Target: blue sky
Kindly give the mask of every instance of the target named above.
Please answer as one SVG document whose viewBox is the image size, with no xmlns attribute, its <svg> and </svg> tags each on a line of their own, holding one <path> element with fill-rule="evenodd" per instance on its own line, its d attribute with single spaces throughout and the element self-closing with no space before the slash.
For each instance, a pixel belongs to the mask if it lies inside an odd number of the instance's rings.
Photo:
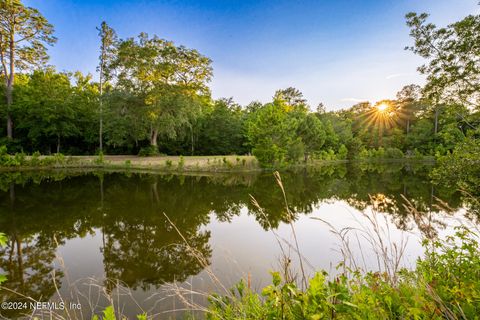
<svg viewBox="0 0 480 320">
<path fill-rule="evenodd" d="M 403 85 L 414 83 L 422 84 L 423 80 L 416 70 L 423 60 L 402 49 L 411 43 L 403 15 L 410 11 L 431 13 L 431 21 L 439 25 L 445 25 L 472 13 L 478 13 L 480 8 L 475 0 L 380 0 L 254 1 L 211 0 L 207 1 L 160 1 L 108 0 L 104 1 L 82 0 L 25 0 L 26 5 L 37 7 L 55 27 L 58 43 L 49 50 L 52 64 L 59 70 L 79 71 L 94 73 L 97 62 L 99 41 L 95 27 L 105 20 L 116 30 L 120 38 L 135 36 L 144 31 L 198 50 L 213 60 L 214 76 L 211 86 L 213 97 L 232 97 L 241 104 L 247 104 L 254 100 L 268 102 L 276 89 L 293 86 L 301 90 L 313 107 L 322 101 L 329 110 L 347 107 L 361 100 L 375 101 L 386 98 L 393 98 Z"/>
</svg>

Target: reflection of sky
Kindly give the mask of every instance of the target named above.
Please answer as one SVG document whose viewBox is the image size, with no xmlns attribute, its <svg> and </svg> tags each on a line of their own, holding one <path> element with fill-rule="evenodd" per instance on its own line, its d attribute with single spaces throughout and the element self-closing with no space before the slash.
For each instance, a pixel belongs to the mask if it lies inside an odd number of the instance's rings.
<svg viewBox="0 0 480 320">
<path fill-rule="evenodd" d="M 214 97 L 233 97 L 244 105 L 253 100 L 268 101 L 276 89 L 293 85 L 302 91 L 314 107 L 322 100 L 329 109 L 349 106 L 360 100 L 379 100 L 383 98 L 392 98 L 403 85 L 423 82 L 415 70 L 423 61 L 402 49 L 411 43 L 403 15 L 410 11 L 429 12 L 432 16 L 432 21 L 440 25 L 450 23 L 479 10 L 476 0 L 403 0 L 369 0 L 363 1 L 341 0 L 332 1 L 322 0 L 294 1 L 252 0 L 236 1 L 214 0 L 203 1 L 187 0 L 176 1 L 86 0 L 25 0 L 27 4 L 38 8 L 55 27 L 59 41 L 50 51 L 53 63 L 59 70 L 80 71 L 94 73 L 98 55 L 98 43 L 96 27 L 105 19 L 116 30 L 121 38 L 134 36 L 143 31 L 195 48 L 212 59 L 215 76 L 212 85 Z"/>
<path fill-rule="evenodd" d="M 244 207 L 240 215 L 234 217 L 230 223 L 217 221 L 213 212 L 210 224 L 202 228 L 211 231 L 210 243 L 213 250 L 211 265 L 213 272 L 226 287 L 230 287 L 250 273 L 252 288 L 258 289 L 270 283 L 269 270 L 279 270 L 281 251 L 274 235 L 271 231 L 265 231 L 255 220 Z M 301 215 L 294 225 L 301 253 L 308 261 L 304 267 L 309 276 L 315 271 L 307 265 L 311 265 L 316 270 L 324 269 L 335 275 L 335 267 L 341 259 L 338 239 L 322 221 L 310 219 L 314 217 L 321 218 L 338 230 L 345 227 L 368 228 L 372 226 L 361 213 L 342 200 L 329 203 L 322 203 L 309 216 Z M 103 268 L 103 258 L 101 253 L 102 239 L 101 233 L 98 229 L 95 235 L 70 240 L 58 250 L 59 256 L 63 258 L 70 282 L 85 283 L 87 277 L 93 277 L 101 280 L 104 275 Z M 382 233 L 382 240 L 390 239 L 392 243 L 400 244 L 402 239 L 407 242 L 402 266 L 412 267 L 422 251 L 419 234 L 415 228 L 408 232 L 398 230 L 387 215 L 377 214 L 377 221 L 384 231 L 388 225 L 388 232 Z M 361 233 L 358 233 L 362 244 L 363 258 L 357 246 L 355 237 L 351 237 L 354 254 L 361 267 L 365 264 L 368 269 L 377 270 L 377 260 L 366 241 L 361 239 Z M 153 288 L 145 292 L 138 290 L 134 292 L 134 299 L 148 309 L 164 297 L 162 289 L 157 290 Z M 213 287 L 208 274 L 204 271 L 188 280 L 194 284 L 193 288 L 199 291 L 210 292 Z M 276 231 L 279 237 L 294 245 L 294 241 L 290 225 L 282 223 Z M 165 299 L 158 303 L 156 310 L 166 310 L 181 306 L 180 302 L 173 303 L 171 299 Z M 452 217 L 437 217 L 453 226 L 459 223 L 458 217 L 463 216 L 464 210 L 461 210 Z M 131 315 L 140 311 L 130 298 L 124 297 L 124 302 L 127 309 L 135 310 Z M 295 263 L 294 268 L 299 271 L 296 251 L 286 249 Z M 450 228 L 439 232 L 441 237 L 452 232 Z M 68 295 L 68 290 L 64 287 L 61 292 Z M 148 299 L 154 294 L 158 294 L 155 298 Z M 285 248 L 289 247 L 281 239 Z M 63 280 L 64 285 L 69 281 Z M 82 291 L 87 291 L 85 286 Z"/>
</svg>

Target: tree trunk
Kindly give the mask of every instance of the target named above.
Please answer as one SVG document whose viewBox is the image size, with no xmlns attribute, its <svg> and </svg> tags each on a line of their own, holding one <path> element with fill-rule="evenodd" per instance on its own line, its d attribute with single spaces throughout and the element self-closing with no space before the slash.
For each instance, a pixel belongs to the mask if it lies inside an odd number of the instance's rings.
<svg viewBox="0 0 480 320">
<path fill-rule="evenodd" d="M 194 153 L 194 138 L 193 127 L 191 127 L 191 154 L 193 157 Z"/>
<path fill-rule="evenodd" d="M 158 130 L 156 129 L 151 129 L 150 142 L 151 146 L 155 146 L 155 147 L 157 146 Z"/>
<path fill-rule="evenodd" d="M 100 116 L 99 133 L 99 150 L 102 154 L 103 150 L 103 125 L 102 108 L 102 102 L 100 102 Z"/>
<path fill-rule="evenodd" d="M 407 129 L 406 127 L 407 131 L 408 132 L 406 132 L 408 136 L 410 129 L 410 119 L 407 119 Z"/>
<path fill-rule="evenodd" d="M 308 161 L 308 153 L 304 153 L 304 162 L 307 163 Z"/>
<path fill-rule="evenodd" d="M 7 135 L 8 139 L 13 139 L 13 121 L 10 114 L 11 108 L 12 103 L 13 105 L 13 88 L 14 84 L 15 62 L 15 36 L 14 31 L 11 31 L 10 38 L 9 48 L 10 50 L 9 55 L 10 53 L 10 72 L 7 84 L 6 92 L 7 106 Z"/>
<path fill-rule="evenodd" d="M 56 152 L 57 154 L 60 153 L 60 137 L 61 136 L 57 135 L 57 147 Z"/>
<path fill-rule="evenodd" d="M 100 108 L 99 113 L 99 150 L 102 154 L 103 150 L 103 60 L 101 64 L 100 77 L 100 86 L 99 91 L 100 97 L 99 104 Z"/>
<path fill-rule="evenodd" d="M 7 111 L 7 137 L 10 139 L 14 138 L 13 137 L 13 121 L 10 114 L 11 106 L 13 102 L 13 90 L 12 85 L 9 84 L 11 83 L 7 83 L 6 93 Z"/>
<path fill-rule="evenodd" d="M 439 112 L 439 108 L 438 105 L 435 109 L 435 116 L 434 133 L 437 134 L 438 132 L 438 122 Z"/>
</svg>

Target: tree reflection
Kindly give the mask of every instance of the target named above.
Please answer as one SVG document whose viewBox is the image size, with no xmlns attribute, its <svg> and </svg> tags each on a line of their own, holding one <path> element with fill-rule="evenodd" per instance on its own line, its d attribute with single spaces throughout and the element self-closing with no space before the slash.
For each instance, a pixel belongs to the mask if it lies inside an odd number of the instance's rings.
<svg viewBox="0 0 480 320">
<path fill-rule="evenodd" d="M 205 227 L 214 219 L 228 223 L 243 210 L 253 216 L 264 229 L 275 228 L 289 220 L 282 192 L 271 173 L 241 175 L 237 174 L 201 176 L 182 176 L 133 173 L 79 172 L 52 171 L 22 173 L 14 172 L 0 174 L 0 230 L 9 236 L 9 246 L 1 252 L 0 266 L 8 275 L 7 287 L 32 296 L 42 296 L 45 300 L 53 294 L 51 275 L 56 249 L 70 239 L 101 231 L 103 260 L 106 278 L 120 280 L 132 288 L 147 288 L 176 280 L 181 281 L 200 272 L 203 268 L 191 250 L 201 253 L 208 262 L 211 258 L 210 233 Z M 389 214 L 399 228 L 406 228 L 421 220 L 411 216 L 411 205 L 424 215 L 434 215 L 442 210 L 436 203 L 436 198 L 443 199 L 453 211 L 465 205 L 459 193 L 430 183 L 429 174 L 432 166 L 400 163 L 378 164 L 354 163 L 281 173 L 289 208 L 296 220 L 301 214 L 311 214 L 321 202 L 343 201 L 360 211 L 374 207 L 377 211 Z M 164 212 L 187 240 L 188 246 L 165 217 Z M 250 194 L 262 208 L 262 213 L 251 201 Z M 62 275 L 57 272 L 58 281 Z"/>
</svg>

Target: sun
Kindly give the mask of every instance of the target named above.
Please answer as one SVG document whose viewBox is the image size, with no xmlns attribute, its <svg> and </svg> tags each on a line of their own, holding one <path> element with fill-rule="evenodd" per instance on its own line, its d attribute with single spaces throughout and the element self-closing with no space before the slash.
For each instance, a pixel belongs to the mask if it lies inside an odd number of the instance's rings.
<svg viewBox="0 0 480 320">
<path fill-rule="evenodd" d="M 386 112 L 389 107 L 386 103 L 382 103 L 378 105 L 377 104 L 376 108 L 378 111 L 379 112 Z"/>
</svg>

